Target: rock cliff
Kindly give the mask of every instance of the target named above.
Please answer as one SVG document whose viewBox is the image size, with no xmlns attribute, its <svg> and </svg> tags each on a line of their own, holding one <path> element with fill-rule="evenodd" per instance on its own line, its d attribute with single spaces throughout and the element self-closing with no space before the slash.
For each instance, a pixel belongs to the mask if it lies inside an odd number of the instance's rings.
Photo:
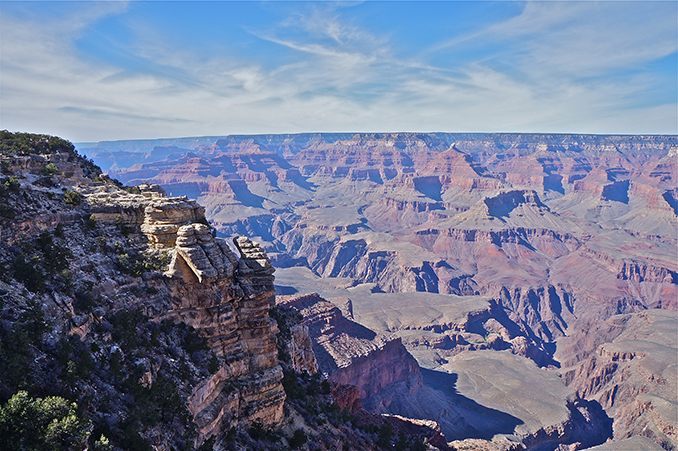
<svg viewBox="0 0 678 451">
<path fill-rule="evenodd" d="M 362 406 L 371 411 L 383 411 L 390 405 L 393 397 L 408 395 L 421 387 L 421 376 L 418 365 L 402 344 L 400 339 L 395 337 L 379 336 L 374 332 L 344 317 L 338 307 L 315 294 L 283 298 L 277 302 L 279 306 L 296 308 L 303 316 L 303 325 L 308 328 L 318 362 L 318 368 L 327 375 L 329 380 L 340 385 L 357 387 Z"/>
<path fill-rule="evenodd" d="M 668 450 L 678 449 L 678 412 L 673 401 L 678 380 L 678 344 L 676 334 L 678 327 L 678 316 L 675 311 L 650 310 L 645 312 L 613 316 L 605 322 L 596 326 L 596 333 L 588 336 L 581 333 L 569 338 L 564 345 L 577 347 L 581 352 L 590 354 L 580 364 L 562 371 L 564 383 L 577 390 L 581 397 L 597 400 L 614 419 L 614 437 L 615 441 L 637 436 L 647 437 Z M 601 344 L 590 341 L 595 336 Z"/>
<path fill-rule="evenodd" d="M 224 450 L 341 449 L 375 450 L 393 446 L 420 449 L 425 439 L 444 450 L 445 440 L 434 422 L 382 417 L 361 411 L 359 398 L 335 396 L 345 386 L 331 385 L 320 375 L 307 324 L 286 321 L 271 311 L 275 304 L 274 268 L 264 248 L 242 235 L 229 242 L 219 237 L 204 217 L 204 208 L 183 196 L 168 196 L 157 184 L 125 187 L 103 175 L 91 161 L 81 158 L 68 142 L 44 136 L 3 132 L 0 144 L 0 344 L 0 447 L 35 442 L 25 424 L 47 428 L 50 415 L 63 416 L 68 428 L 77 432 L 58 444 L 77 450 L 89 449 L 163 451 L 174 449 Z M 23 411 L 3 410 L 17 401 L 46 406 L 61 403 L 71 408 L 30 419 Z M 15 155 L 14 140 L 24 140 L 30 155 Z M 56 141 L 58 153 L 39 146 Z M 384 382 L 388 387 L 398 382 L 390 379 Z"/>
<path fill-rule="evenodd" d="M 199 429 L 198 442 L 220 434 L 241 422 L 261 421 L 265 425 L 280 424 L 285 396 L 281 385 L 282 371 L 278 363 L 274 324 L 267 314 L 274 301 L 273 268 L 266 254 L 258 245 L 243 237 L 234 239 L 234 244 L 241 255 L 237 258 L 225 240 L 215 237 L 204 216 L 204 208 L 184 197 L 165 198 L 163 191 L 150 186 L 135 187 L 139 194 L 128 193 L 112 185 L 79 188 L 94 221 L 122 226 L 129 235 L 144 235 L 152 252 L 164 252 L 170 263 L 164 279 L 160 279 L 168 308 L 153 310 L 153 317 L 181 322 L 190 326 L 207 339 L 208 346 L 225 362 L 216 373 L 198 385 L 189 397 L 189 408 Z"/>
<path fill-rule="evenodd" d="M 128 435 L 159 449 L 168 449 L 182 441 L 197 445 L 212 437 L 222 437 L 233 427 L 244 428 L 256 422 L 268 427 L 282 424 L 285 398 L 275 336 L 278 329 L 268 313 L 274 302 L 273 268 L 264 250 L 243 236 L 233 240 L 238 258 L 225 240 L 214 237 L 214 230 L 207 224 L 202 206 L 183 197 L 167 197 L 161 188 L 144 185 L 125 191 L 105 178 L 86 178 L 76 156 L 65 154 L 20 156 L 3 159 L 3 169 L 17 178 L 10 189 L 2 189 L 3 202 L 12 207 L 13 217 L 2 219 L 2 293 L 5 318 L 9 308 L 21 312 L 34 302 L 51 316 L 52 341 L 67 343 L 70 335 L 83 345 L 101 350 L 111 363 L 87 360 L 89 367 L 102 373 L 95 379 L 82 379 L 77 383 L 82 397 L 104 390 L 113 404 L 121 396 L 119 382 L 137 388 L 133 374 L 140 373 L 138 391 L 166 389 L 161 384 L 177 388 L 173 395 L 185 399 L 191 421 L 172 432 L 161 433 L 168 424 L 163 419 L 155 426 L 134 425 L 134 432 L 119 432 L 135 408 L 122 406 L 117 419 L 98 402 L 91 405 L 89 414 L 97 428 L 105 427 L 115 446 L 129 448 Z M 194 344 L 179 345 L 172 358 L 161 354 L 163 340 L 171 340 L 175 329 Z M 47 183 L 34 176 L 52 162 L 58 168 Z M 50 347 L 44 352 L 38 335 L 36 345 L 39 360 L 51 361 Z M 61 390 L 59 381 L 51 388 L 38 380 L 35 391 Z M 126 318 L 129 338 L 121 340 L 120 318 Z M 156 345 L 143 351 L 135 347 L 149 339 Z M 12 338 L 12 329 L 3 329 L 3 343 Z M 2 389 L 11 392 L 12 383 L 3 379 Z M 42 370 L 35 368 L 33 377 L 42 377 Z M 73 356 L 70 365 L 87 356 Z M 12 220 L 24 224 L 18 231 Z M 183 379 L 176 373 L 182 364 Z"/>
</svg>

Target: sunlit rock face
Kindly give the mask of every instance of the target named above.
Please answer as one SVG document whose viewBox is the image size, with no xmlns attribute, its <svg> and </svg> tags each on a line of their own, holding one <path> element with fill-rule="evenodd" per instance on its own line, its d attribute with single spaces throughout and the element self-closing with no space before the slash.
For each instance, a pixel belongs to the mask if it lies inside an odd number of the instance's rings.
<svg viewBox="0 0 678 451">
<path fill-rule="evenodd" d="M 97 427 L 105 427 L 116 449 L 131 438 L 160 451 L 200 445 L 214 435 L 221 441 L 234 426 L 241 432 L 255 423 L 278 428 L 283 420 L 284 393 L 276 343 L 277 324 L 268 316 L 275 299 L 273 267 L 264 249 L 247 238 L 237 236 L 231 244 L 218 237 L 204 216 L 204 207 L 183 196 L 169 196 L 157 185 L 141 185 L 126 189 L 100 173 L 94 165 L 71 151 L 60 154 L 10 155 L 1 152 L 0 193 L 0 304 L 3 364 L 0 392 L 4 402 L 19 390 L 19 383 L 38 393 L 66 395 L 82 407 L 82 414 Z M 6 341 L 22 323 L 29 310 L 37 327 L 29 345 L 14 353 Z M 297 334 L 301 363 L 312 369 L 313 357 L 302 329 Z M 8 349 L 18 365 L 6 367 Z"/>
<path fill-rule="evenodd" d="M 674 311 L 659 310 L 655 309 L 637 313 L 617 315 L 597 325 L 591 334 L 576 333 L 565 342 L 563 348 L 576 348 L 581 355 L 589 355 L 581 363 L 563 371 L 563 380 L 571 387 L 577 390 L 579 397 L 597 400 L 614 419 L 614 439 L 622 440 L 635 436 L 643 436 L 668 449 L 676 449 L 678 445 L 678 413 L 675 408 L 675 388 L 678 383 L 678 314 Z"/>
<path fill-rule="evenodd" d="M 282 420 L 285 396 L 281 382 L 282 370 L 278 362 L 274 323 L 267 313 L 275 301 L 273 269 L 266 254 L 258 245 L 243 237 L 234 238 L 234 243 L 240 254 L 239 261 L 224 240 L 213 237 L 209 228 L 202 223 L 181 226 L 178 230 L 173 257 L 167 273 L 173 307 L 167 314 L 193 327 L 206 337 L 210 346 L 219 355 L 224 357 L 225 364 L 211 378 L 199 385 L 189 399 L 189 406 L 202 435 L 206 438 L 223 432 L 238 423 L 260 421 L 265 425 L 276 425 Z"/>
<path fill-rule="evenodd" d="M 189 398 L 189 408 L 199 428 L 201 439 L 220 434 L 239 423 L 259 421 L 266 425 L 279 424 L 283 417 L 284 392 L 281 384 L 282 371 L 278 363 L 274 323 L 267 314 L 275 299 L 273 268 L 267 255 L 259 245 L 244 237 L 234 238 L 233 243 L 240 255 L 236 256 L 226 240 L 215 238 L 213 230 L 206 223 L 203 207 L 184 197 L 166 198 L 163 191 L 153 186 L 142 186 L 138 195 L 107 187 L 91 187 L 83 191 L 97 221 L 128 227 L 132 236 L 145 237 L 149 247 L 155 253 L 165 252 L 171 260 L 162 280 L 169 298 L 164 307 L 154 312 L 159 318 L 169 318 L 191 326 L 207 339 L 209 345 L 224 362 L 217 372 L 197 386 Z"/>
</svg>

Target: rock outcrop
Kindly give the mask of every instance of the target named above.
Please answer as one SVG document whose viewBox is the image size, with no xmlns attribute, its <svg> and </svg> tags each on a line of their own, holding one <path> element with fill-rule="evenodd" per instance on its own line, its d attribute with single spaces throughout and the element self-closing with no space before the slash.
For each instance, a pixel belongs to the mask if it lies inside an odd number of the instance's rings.
<svg viewBox="0 0 678 451">
<path fill-rule="evenodd" d="M 290 329 L 291 337 L 288 346 L 288 350 L 290 354 L 293 369 L 299 373 L 305 372 L 309 374 L 316 374 L 319 370 L 318 364 L 313 349 L 313 343 L 310 334 L 309 327 L 302 323 L 294 325 Z M 339 406 L 343 408 L 344 406 Z"/>
<path fill-rule="evenodd" d="M 206 223 L 204 216 L 204 208 L 192 200 L 188 200 L 185 196 L 177 197 L 166 197 L 165 191 L 157 185 L 140 185 L 136 187 L 137 193 L 128 193 L 110 185 L 97 186 L 91 185 L 84 187 L 78 187 L 79 191 L 87 198 L 92 214 L 96 220 L 112 224 L 120 224 L 136 231 L 140 231 L 146 235 L 148 242 L 158 249 L 169 249 L 174 247 L 177 237 L 177 233 L 180 227 L 200 221 Z"/>
<path fill-rule="evenodd" d="M 341 385 L 357 387 L 363 407 L 370 411 L 382 411 L 389 406 L 394 397 L 407 395 L 419 389 L 422 383 L 418 365 L 402 344 L 399 338 L 378 335 L 372 331 L 344 317 L 338 307 L 314 294 L 283 298 L 277 304 L 286 307 L 293 307 L 301 312 L 304 318 L 303 323 L 309 329 L 319 369 L 327 375 L 329 380 Z"/>
<path fill-rule="evenodd" d="M 222 435 L 234 426 L 244 427 L 255 422 L 268 426 L 279 425 L 282 421 L 285 395 L 281 381 L 283 376 L 277 357 L 275 322 L 268 316 L 275 297 L 273 266 L 260 246 L 243 237 L 234 238 L 234 245 L 240 254 L 239 259 L 225 240 L 215 237 L 215 230 L 207 225 L 203 207 L 185 197 L 170 197 L 158 186 L 142 185 L 126 191 L 100 176 L 96 181 L 84 176 L 83 169 L 68 161 L 68 155 L 32 155 L 12 158 L 7 166 L 23 176 L 17 190 L 26 199 L 36 197 L 31 209 L 21 213 L 27 225 L 20 234 L 7 234 L 3 223 L 3 246 L 16 240 L 34 240 L 42 232 L 47 252 L 54 248 L 52 231 L 56 228 L 85 226 L 86 233 L 105 232 L 97 239 L 85 236 L 68 251 L 62 250 L 59 258 L 94 250 L 94 255 L 80 255 L 79 267 L 70 269 L 81 282 L 74 288 L 64 290 L 63 283 L 51 286 L 56 307 L 57 326 L 77 335 L 83 341 L 90 340 L 98 323 L 122 310 L 139 309 L 154 321 L 187 325 L 205 339 L 209 350 L 215 354 L 218 365 L 209 377 L 191 382 L 191 393 L 186 393 L 188 408 L 197 427 L 196 443 Z M 33 184 L 47 163 L 53 163 L 62 174 L 54 175 L 61 184 L 72 187 L 79 195 L 70 210 L 35 213 L 53 197 L 56 185 Z M 107 305 L 88 315 L 75 314 L 80 308 L 77 299 L 87 299 L 90 304 L 96 299 L 108 299 Z M 149 365 L 140 381 L 150 389 L 159 375 L 157 366 Z M 164 274 L 148 262 L 162 257 L 170 262 Z M 38 292 L 44 290 L 30 279 L 26 279 L 27 289 Z M 73 277 L 67 270 L 62 277 Z M 137 280 L 130 275 L 143 276 Z M 11 249 L 5 258 L 11 258 Z"/>
<path fill-rule="evenodd" d="M 678 412 L 675 399 L 678 382 L 678 316 L 675 311 L 650 310 L 644 312 L 614 316 L 598 326 L 588 334 L 579 333 L 568 339 L 567 347 L 574 347 L 591 354 L 577 366 L 562 370 L 564 382 L 577 391 L 579 396 L 597 400 L 614 419 L 614 440 L 618 441 L 637 436 L 644 436 L 667 450 L 678 450 Z M 597 337 L 600 345 L 590 341 L 591 337 Z"/>
<path fill-rule="evenodd" d="M 278 362 L 274 323 L 267 313 L 274 303 L 273 269 L 265 252 L 256 244 L 244 237 L 235 238 L 234 243 L 240 253 L 239 262 L 226 242 L 212 236 L 210 228 L 200 222 L 179 227 L 170 267 L 166 274 L 172 281 L 168 284 L 172 305 L 166 315 L 191 326 L 208 339 L 209 346 L 224 360 L 224 364 L 213 376 L 196 387 L 189 399 L 189 407 L 199 428 L 201 440 L 220 434 L 239 423 L 259 421 L 266 425 L 277 425 L 282 419 L 285 396 L 281 382 L 282 370 Z"/>
</svg>

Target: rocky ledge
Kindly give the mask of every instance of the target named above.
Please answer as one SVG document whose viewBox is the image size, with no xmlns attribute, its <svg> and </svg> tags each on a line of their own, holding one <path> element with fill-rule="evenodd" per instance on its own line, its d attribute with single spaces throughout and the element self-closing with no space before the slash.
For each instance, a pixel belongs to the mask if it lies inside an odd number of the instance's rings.
<svg viewBox="0 0 678 451">
<path fill-rule="evenodd" d="M 3 403 L 17 391 L 10 372 L 25 364 L 32 393 L 64 394 L 81 403 L 89 396 L 99 399 L 105 392 L 107 401 L 98 400 L 84 409 L 96 428 L 103 428 L 117 449 L 172 449 L 183 446 L 199 446 L 212 437 L 222 439 L 232 427 L 242 431 L 256 423 L 266 427 L 281 425 L 285 398 L 276 344 L 277 324 L 268 316 L 275 297 L 273 267 L 264 250 L 243 236 L 235 238 L 232 245 L 217 237 L 205 218 L 203 207 L 185 197 L 168 197 L 159 186 L 143 185 L 124 189 L 68 150 L 61 154 L 2 156 L 0 239 L 0 313 L 2 317 L 0 359 L 0 395 Z M 20 313 L 30 309 L 49 318 L 28 349 L 5 348 L 21 321 Z M 142 420 L 134 419 L 135 400 L 164 389 L 161 419 L 152 417 L 155 405 L 145 405 Z M 52 356 L 57 348 L 81 377 L 63 388 L 59 359 Z M 178 424 L 179 415 L 172 417 L 166 412 L 170 403 L 193 419 Z M 7 366 L 10 353 L 18 363 Z M 85 378 L 91 371 L 96 377 Z"/>
<path fill-rule="evenodd" d="M 369 411 L 376 412 L 382 411 L 392 403 L 394 398 L 408 395 L 422 386 L 422 380 L 417 362 L 407 351 L 399 338 L 393 336 L 379 335 L 367 328 L 344 317 L 339 308 L 314 293 L 307 295 L 281 298 L 277 305 L 285 307 L 293 307 L 300 311 L 304 318 L 302 323 L 308 328 L 320 370 L 326 374 L 329 380 L 338 384 L 356 386 L 363 406 Z"/>
<path fill-rule="evenodd" d="M 265 252 L 255 243 L 244 237 L 237 237 L 233 241 L 241 256 L 238 260 L 226 241 L 214 237 L 211 228 L 199 222 L 178 226 L 175 245 L 170 251 L 172 258 L 169 268 L 165 273 L 167 290 L 171 300 L 171 308 L 163 315 L 191 326 L 207 339 L 209 345 L 217 355 L 223 358 L 223 364 L 216 373 L 198 385 L 190 396 L 188 405 L 199 430 L 199 441 L 221 434 L 240 423 L 260 422 L 264 425 L 276 425 L 282 421 L 285 396 L 282 384 L 282 369 L 278 363 L 275 333 L 277 329 L 268 312 L 274 303 L 273 268 Z M 146 207 L 145 212 L 165 211 L 167 217 L 182 218 L 181 212 L 197 211 L 184 208 L 176 215 L 156 201 L 153 208 Z M 162 239 L 153 240 L 153 227 L 145 227 L 145 233 L 152 242 L 168 246 L 166 229 L 161 229 Z"/>
</svg>

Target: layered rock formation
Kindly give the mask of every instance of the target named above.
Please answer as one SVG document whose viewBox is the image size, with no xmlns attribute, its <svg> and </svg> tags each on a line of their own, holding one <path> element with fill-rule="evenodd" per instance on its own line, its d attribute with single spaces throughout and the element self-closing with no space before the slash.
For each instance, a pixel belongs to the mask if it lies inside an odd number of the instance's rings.
<svg viewBox="0 0 678 451">
<path fill-rule="evenodd" d="M 337 307 L 315 294 L 284 298 L 277 303 L 284 307 L 292 307 L 300 311 L 304 318 L 303 325 L 308 328 L 320 370 L 327 374 L 329 380 L 340 385 L 357 387 L 362 405 L 372 411 L 382 411 L 390 405 L 394 396 L 406 396 L 421 387 L 421 377 L 417 363 L 404 347 L 399 338 L 378 335 L 372 331 L 344 317 Z"/>
<path fill-rule="evenodd" d="M 168 289 L 173 307 L 165 315 L 190 325 L 207 338 L 209 346 L 224 360 L 223 366 L 212 376 L 197 387 L 189 398 L 189 407 L 203 439 L 219 434 L 242 421 L 259 421 L 267 425 L 276 425 L 282 420 L 285 395 L 281 384 L 282 370 L 278 363 L 274 324 L 267 313 L 274 301 L 273 271 L 265 252 L 247 238 L 241 237 L 233 240 L 240 253 L 239 262 L 224 240 L 213 238 L 209 227 L 199 223 L 182 226 L 178 229 L 176 245 L 167 275 L 172 281 Z"/>
<path fill-rule="evenodd" d="M 273 324 L 267 312 L 274 302 L 273 269 L 265 252 L 247 238 L 241 237 L 233 241 L 240 253 L 239 260 L 224 240 L 213 237 L 212 229 L 205 224 L 204 208 L 185 198 L 168 198 L 156 190 L 142 186 L 139 194 L 129 194 L 113 188 L 91 187 L 82 191 L 97 221 L 120 224 L 142 232 L 154 250 L 169 252 L 171 262 L 168 269 L 166 287 L 171 305 L 170 309 L 156 314 L 190 325 L 207 338 L 209 345 L 225 362 L 215 374 L 195 388 L 189 399 L 189 407 L 200 432 L 199 441 L 219 434 L 242 421 L 258 421 L 271 426 L 281 421 L 285 396 L 281 385 L 282 371 L 278 363 Z"/>
<path fill-rule="evenodd" d="M 169 249 L 173 248 L 177 239 L 177 234 L 179 227 L 200 221 L 205 222 L 203 207 L 185 197 L 166 197 L 165 191 L 157 185 L 147 185 L 143 184 L 135 187 L 138 194 L 125 192 L 112 185 L 79 187 L 79 191 L 87 198 L 94 220 L 114 224 L 122 224 L 136 232 L 142 232 L 147 238 L 149 243 L 160 249 Z"/>
<path fill-rule="evenodd" d="M 125 191 L 101 176 L 88 178 L 72 154 L 3 158 L 3 169 L 17 178 L 10 191 L 0 190 L 16 221 L 28 226 L 18 229 L 4 216 L 1 221 L 0 283 L 3 297 L 2 308 L 20 312 L 35 303 L 39 317 L 44 310 L 52 318 L 48 326 L 52 344 L 34 343 L 37 362 L 51 362 L 53 347 L 69 359 L 67 350 L 79 345 L 79 355 L 72 355 L 69 370 L 83 379 L 77 379 L 79 397 L 105 392 L 110 412 L 98 404 L 83 407 L 101 429 L 104 424 L 115 446 L 130 449 L 130 443 L 167 450 L 174 446 L 196 446 L 213 437 L 222 440 L 231 427 L 245 429 L 256 422 L 268 427 L 281 425 L 285 398 L 276 344 L 276 325 L 268 313 L 275 300 L 273 268 L 264 250 L 243 236 L 232 241 L 239 254 L 237 258 L 227 241 L 217 238 L 205 219 L 203 207 L 184 197 L 167 197 L 161 187 L 144 185 Z M 149 404 L 148 396 L 161 390 L 174 390 L 163 399 L 160 420 L 152 419 L 157 405 L 145 404 L 147 420 L 129 420 L 135 409 L 132 393 Z M 58 363 L 50 363 L 56 381 L 42 390 L 59 390 L 63 380 Z M 3 345 L 12 342 L 12 328 L 1 327 Z M 84 365 L 97 375 L 88 380 L 75 365 Z M 39 363 L 26 377 L 33 382 L 43 371 Z M 191 414 L 178 426 L 172 426 L 186 406 Z M 11 368 L 5 367 L 0 386 L 4 392 Z M 49 162 L 58 170 L 50 169 L 49 183 L 41 179 Z"/>
<path fill-rule="evenodd" d="M 317 291 L 327 299 L 351 298 L 356 320 L 379 333 L 396 333 L 423 366 L 440 368 L 466 352 L 504 351 L 531 359 L 543 368 L 570 367 L 590 357 L 577 348 L 558 343 L 580 331 L 592 331 L 609 317 L 651 309 L 676 309 L 678 296 L 676 249 L 678 230 L 676 183 L 676 136 L 499 135 L 395 134 L 290 135 L 228 138 L 208 146 L 191 148 L 193 155 L 111 172 L 125 181 L 154 181 L 178 193 L 193 195 L 206 205 L 206 213 L 223 235 L 246 234 L 257 237 L 279 268 L 280 293 Z M 479 304 L 477 316 L 453 317 L 467 305 Z M 402 321 L 410 305 L 422 306 L 414 321 Z M 432 298 L 419 298 L 417 292 L 427 292 Z"/>
<path fill-rule="evenodd" d="M 578 366 L 562 370 L 564 382 L 576 390 L 581 397 L 597 400 L 614 419 L 614 438 L 620 440 L 636 436 L 645 436 L 666 449 L 678 449 L 678 411 L 675 400 L 675 390 L 678 385 L 678 316 L 675 311 L 650 310 L 645 312 L 613 316 L 605 322 L 596 326 L 593 334 L 579 333 L 569 338 L 563 347 L 576 347 L 580 354 L 590 354 Z"/>
<path fill-rule="evenodd" d="M 603 442 L 611 436 L 611 422 L 597 402 L 586 401 L 559 379 L 558 374 L 540 369 L 531 360 L 548 362 L 548 354 L 542 350 L 512 322 L 492 299 L 457 298 L 420 294 L 368 294 L 359 290 L 326 289 L 326 295 L 334 294 L 333 302 L 342 306 L 342 296 L 352 296 L 343 309 L 354 312 L 355 320 L 373 329 L 361 328 L 363 337 L 357 340 L 357 331 L 351 333 L 346 318 L 342 318 L 338 307 L 314 295 L 282 297 L 282 305 L 297 305 L 309 323 L 315 323 L 316 353 L 328 360 L 320 363 L 320 368 L 329 372 L 331 381 L 335 365 L 340 364 L 351 370 L 340 372 L 342 383 L 380 385 L 371 373 L 387 358 L 391 359 L 390 366 L 380 370 L 383 378 L 395 373 L 402 373 L 411 356 L 391 355 L 381 350 L 356 357 L 364 339 L 378 340 L 379 335 L 398 336 L 424 368 L 405 372 L 419 375 L 420 383 L 407 385 L 408 390 L 384 388 L 377 398 L 388 400 L 377 403 L 369 398 L 365 407 L 371 410 L 417 418 L 430 418 L 439 423 L 445 436 L 459 446 L 471 446 L 473 440 L 465 443 L 464 438 L 477 438 L 476 447 L 489 446 L 484 440 L 493 438 L 503 444 L 496 449 L 549 449 L 560 444 L 579 448 Z M 353 405 L 353 399 L 349 392 L 341 394 L 346 407 Z M 536 386 L 541 394 L 537 400 L 529 394 Z M 367 396 L 362 389 L 354 395 Z"/>
</svg>

